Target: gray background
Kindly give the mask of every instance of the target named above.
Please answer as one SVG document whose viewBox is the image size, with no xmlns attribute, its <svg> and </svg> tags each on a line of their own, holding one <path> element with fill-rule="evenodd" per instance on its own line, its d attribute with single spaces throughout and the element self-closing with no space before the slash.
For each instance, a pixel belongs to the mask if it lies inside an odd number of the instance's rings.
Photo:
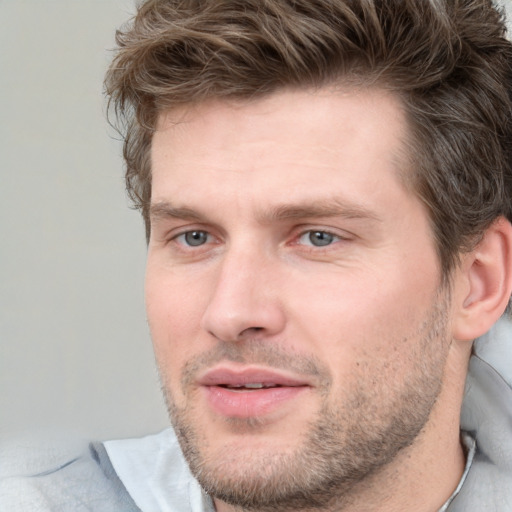
<svg viewBox="0 0 512 512">
<path fill-rule="evenodd" d="M 114 42 L 114 30 L 133 13 L 133 0 L 0 0 L 0 287 L 0 436 L 26 429 L 61 428 L 99 439 L 140 435 L 157 431 L 168 424 L 160 394 L 144 313 L 143 284 L 145 249 L 143 229 L 138 213 L 131 211 L 125 198 L 119 144 L 105 122 L 102 80 Z"/>
<path fill-rule="evenodd" d="M 16 430 L 58 426 L 94 438 L 133 436 L 156 431 L 167 425 L 145 319 L 143 293 L 145 250 L 143 226 L 138 213 L 129 209 L 124 192 L 120 143 L 105 121 L 101 82 L 114 45 L 114 30 L 133 13 L 133 0 L 0 0 L 0 261 L 0 435 Z"/>
</svg>

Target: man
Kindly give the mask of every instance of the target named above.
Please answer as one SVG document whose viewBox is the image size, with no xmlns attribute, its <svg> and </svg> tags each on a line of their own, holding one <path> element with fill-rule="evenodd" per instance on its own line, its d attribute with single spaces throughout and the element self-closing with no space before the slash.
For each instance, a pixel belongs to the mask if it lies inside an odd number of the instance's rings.
<svg viewBox="0 0 512 512">
<path fill-rule="evenodd" d="M 149 0 L 141 5 L 133 24 L 118 34 L 119 50 L 106 79 L 107 94 L 124 123 L 127 189 L 145 218 L 148 241 L 146 300 L 149 324 L 173 430 L 141 440 L 113 441 L 91 447 L 92 458 L 80 457 L 22 481 L 43 510 L 236 511 L 453 511 L 512 510 L 511 376 L 498 373 L 510 365 L 510 322 L 503 315 L 512 293 L 512 105 L 511 101 L 512 53 L 500 14 L 488 1 L 252 0 L 208 1 Z"/>
</svg>

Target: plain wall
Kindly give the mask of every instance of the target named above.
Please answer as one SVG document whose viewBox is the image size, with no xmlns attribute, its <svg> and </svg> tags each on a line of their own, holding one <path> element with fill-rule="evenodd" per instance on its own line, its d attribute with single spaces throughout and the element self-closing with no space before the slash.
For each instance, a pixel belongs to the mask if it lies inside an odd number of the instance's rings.
<svg viewBox="0 0 512 512">
<path fill-rule="evenodd" d="M 168 424 L 160 393 L 144 314 L 143 289 L 145 246 L 143 229 L 139 214 L 130 210 L 124 192 L 120 145 L 105 122 L 102 82 L 114 42 L 114 30 L 133 13 L 133 0 L 0 0 L 0 287 L 0 436 L 10 431 L 49 425 L 82 431 L 87 437 L 104 438 L 134 436 L 157 431 Z"/>
<path fill-rule="evenodd" d="M 125 196 L 120 142 L 105 120 L 102 80 L 114 46 L 114 31 L 133 11 L 133 0 L 0 0 L 0 287 L 0 435 L 14 429 L 54 426 L 81 431 L 87 436 L 97 438 L 132 436 L 157 431 L 169 423 L 161 399 L 144 311 L 143 284 L 146 247 L 140 214 L 130 209 Z"/>
</svg>

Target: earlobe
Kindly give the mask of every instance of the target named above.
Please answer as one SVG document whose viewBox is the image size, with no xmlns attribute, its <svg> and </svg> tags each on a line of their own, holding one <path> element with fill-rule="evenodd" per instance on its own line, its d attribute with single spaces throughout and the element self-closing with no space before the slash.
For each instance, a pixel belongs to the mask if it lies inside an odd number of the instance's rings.
<svg viewBox="0 0 512 512">
<path fill-rule="evenodd" d="M 505 218 L 500 217 L 486 230 L 482 239 L 473 251 L 463 256 L 463 260 L 459 276 L 454 286 L 458 288 L 452 297 L 460 304 L 453 304 L 456 308 L 453 326 L 453 335 L 456 340 L 472 340 L 486 333 L 503 313 L 510 299 L 512 291 L 512 225 Z"/>
</svg>

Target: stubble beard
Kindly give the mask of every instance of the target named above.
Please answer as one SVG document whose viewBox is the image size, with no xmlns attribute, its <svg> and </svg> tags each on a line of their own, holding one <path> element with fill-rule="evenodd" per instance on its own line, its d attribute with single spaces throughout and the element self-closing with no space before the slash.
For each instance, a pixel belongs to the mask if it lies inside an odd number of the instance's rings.
<svg viewBox="0 0 512 512">
<path fill-rule="evenodd" d="M 254 511 L 344 510 L 352 501 L 360 486 L 396 458 L 403 449 L 413 444 L 426 424 L 441 388 L 448 343 L 446 332 L 448 300 L 437 300 L 419 330 L 422 337 L 414 358 L 415 363 L 395 393 L 386 388 L 390 384 L 379 381 L 379 376 L 368 372 L 362 379 L 359 374 L 349 396 L 345 395 L 337 402 L 329 403 L 326 399 L 301 442 L 292 453 L 276 453 L 276 450 L 257 451 L 249 458 L 245 451 L 223 448 L 221 453 L 207 453 L 208 440 L 195 424 L 195 411 L 193 406 L 177 407 L 167 386 L 163 386 L 170 416 L 182 450 L 192 473 L 206 492 L 213 497 L 242 510 Z M 190 374 L 209 360 L 224 358 L 239 361 L 265 362 L 271 366 L 279 367 L 289 356 L 282 354 L 276 357 L 276 348 L 254 340 L 249 350 L 251 358 L 237 353 L 237 344 L 222 347 L 188 366 Z M 306 363 L 324 378 L 323 394 L 328 395 L 331 378 L 327 370 L 319 362 L 311 360 Z M 239 424 L 253 433 L 258 429 L 258 421 L 240 420 Z M 294 357 L 289 366 L 305 366 Z M 165 385 L 165 374 L 161 373 L 162 380 Z M 182 383 L 192 376 L 182 378 Z"/>
</svg>

